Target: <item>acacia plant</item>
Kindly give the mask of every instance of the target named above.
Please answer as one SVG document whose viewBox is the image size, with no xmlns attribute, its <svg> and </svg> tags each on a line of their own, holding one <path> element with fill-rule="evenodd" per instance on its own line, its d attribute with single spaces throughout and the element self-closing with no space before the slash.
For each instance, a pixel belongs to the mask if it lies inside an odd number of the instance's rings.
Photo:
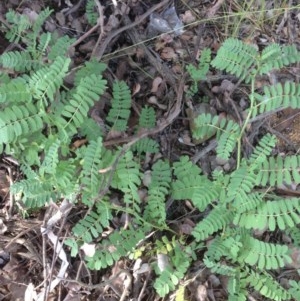
<svg viewBox="0 0 300 301">
<path fill-rule="evenodd" d="M 95 255 L 85 257 L 88 269 L 100 270 L 112 265 L 122 257 L 132 259 L 149 257 L 166 258 L 168 263 L 163 269 L 155 260 L 152 265 L 155 274 L 154 287 L 160 296 L 165 296 L 172 291 L 177 291 L 177 300 L 183 300 L 185 287 L 188 283 L 188 270 L 197 258 L 211 271 L 228 277 L 228 300 L 246 300 L 251 291 L 256 291 L 271 300 L 300 300 L 300 284 L 291 280 L 288 288 L 282 287 L 272 273 L 291 261 L 289 247 L 275 242 L 265 242 L 254 236 L 257 229 L 289 235 L 293 246 L 300 246 L 298 231 L 300 205 L 298 198 L 285 198 L 278 196 L 269 188 L 283 184 L 300 184 L 299 166 L 300 156 L 271 156 L 277 138 L 268 134 L 262 137 L 250 156 L 244 158 L 242 150 L 242 138 L 251 119 L 260 114 L 287 107 L 300 108 L 300 86 L 293 82 L 279 83 L 256 91 L 255 84 L 258 76 L 300 61 L 300 56 L 295 46 L 270 45 L 260 52 L 252 46 L 235 39 L 227 39 L 210 63 L 210 52 L 206 50 L 198 68 L 189 66 L 190 77 L 196 82 L 202 80 L 211 66 L 233 75 L 250 86 L 249 108 L 242 126 L 231 120 L 220 120 L 210 115 L 201 115 L 195 120 L 196 128 L 193 134 L 197 139 L 205 136 L 212 128 L 217 130 L 217 155 L 226 159 L 236 151 L 238 164 L 232 173 L 214 172 L 211 178 L 203 174 L 201 169 L 186 156 L 182 156 L 176 163 L 164 159 L 156 160 L 151 169 L 151 183 L 146 187 L 142 184 L 143 168 L 139 159 L 147 152 L 157 153 L 160 147 L 154 139 L 144 138 L 129 149 L 104 147 L 104 130 L 126 131 L 131 107 L 131 95 L 128 86 L 123 82 L 115 81 L 112 90 L 111 107 L 102 127 L 88 115 L 89 110 L 105 91 L 107 83 L 103 76 L 105 64 L 94 61 L 88 61 L 76 71 L 72 70 L 68 50 L 73 41 L 66 36 L 58 38 L 50 33 L 42 31 L 42 24 L 52 11 L 44 10 L 33 24 L 25 17 L 10 11 L 6 16 L 9 27 L 6 31 L 6 37 L 9 41 L 26 45 L 22 50 L 5 52 L 0 57 L 1 70 L 0 79 L 0 150 L 18 160 L 23 177 L 11 187 L 12 193 L 21 195 L 21 201 L 27 210 L 44 207 L 49 202 L 60 202 L 63 198 L 74 204 L 82 203 L 88 208 L 87 213 L 74 226 L 72 236 L 65 242 L 72 256 L 77 256 L 79 248 L 84 244 L 95 243 Z M 186 237 L 175 233 L 168 226 L 166 207 L 166 199 L 170 196 L 178 203 L 188 199 L 201 214 L 190 236 Z M 155 110 L 149 106 L 142 109 L 136 130 L 154 127 L 156 123 Z M 110 226 L 112 218 L 120 211 L 128 214 L 130 222 L 126 227 L 114 231 L 104 238 L 103 233 Z M 109 198 L 117 192 L 122 198 L 122 205 L 113 205 Z M 74 82 L 71 87 L 64 84 L 64 80 L 71 71 L 75 73 Z M 86 138 L 86 144 L 76 148 L 70 147 L 76 138 Z M 165 231 L 161 238 L 154 239 L 147 235 L 155 231 Z M 147 191 L 147 203 L 142 201 L 139 192 L 142 187 Z"/>
</svg>

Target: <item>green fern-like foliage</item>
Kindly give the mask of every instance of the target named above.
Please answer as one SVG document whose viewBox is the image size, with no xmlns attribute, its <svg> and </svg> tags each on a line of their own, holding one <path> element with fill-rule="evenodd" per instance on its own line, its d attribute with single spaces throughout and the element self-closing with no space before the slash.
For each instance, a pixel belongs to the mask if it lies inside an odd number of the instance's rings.
<svg viewBox="0 0 300 301">
<path fill-rule="evenodd" d="M 211 61 L 211 50 L 207 48 L 206 48 L 202 51 L 197 68 L 193 65 L 189 64 L 186 68 L 190 75 L 193 81 L 193 85 L 191 86 L 190 91 L 192 95 L 196 93 L 197 91 L 197 86 L 198 82 L 205 79 L 209 70 L 209 65 Z"/>
<path fill-rule="evenodd" d="M 253 47 L 245 44 L 241 41 L 233 38 L 229 38 L 224 42 L 222 46 L 219 50 L 216 57 L 211 62 L 212 66 L 218 69 L 223 70 L 238 77 L 239 78 L 249 82 L 250 79 L 249 74 L 255 66 L 258 54 L 257 50 Z"/>
<path fill-rule="evenodd" d="M 112 124 L 112 128 L 117 131 L 122 131 L 126 130 L 127 124 L 128 119 L 130 114 L 131 100 L 131 94 L 129 88 L 126 84 L 125 82 L 121 81 L 120 82 L 116 81 L 113 86 L 113 93 L 112 108 L 111 108 L 107 117 L 107 121 L 111 123 Z"/>
<path fill-rule="evenodd" d="M 252 287 L 262 295 L 270 299 L 271 300 L 281 301 L 282 300 L 291 300 L 291 294 L 276 282 L 274 280 L 269 274 L 261 272 L 256 272 L 252 270 L 248 270 L 246 269 L 244 273 L 243 272 L 241 276 L 243 281 L 251 287 Z"/>
<path fill-rule="evenodd" d="M 284 266 L 287 262 L 291 262 L 291 259 L 289 255 L 289 251 L 287 246 L 283 245 L 277 245 L 269 243 L 265 243 L 253 238 L 248 238 L 244 243 L 244 245 L 239 256 L 239 261 L 250 265 L 251 266 L 257 266 L 258 269 L 263 270 L 277 269 Z"/>
<path fill-rule="evenodd" d="M 32 94 L 34 98 L 43 101 L 44 104 L 47 105 L 49 104 L 48 99 L 53 100 L 55 94 L 58 88 L 62 85 L 63 79 L 65 77 L 69 67 L 70 60 L 62 57 L 57 57 L 55 61 L 49 66 L 40 69 L 31 75 L 28 83 Z"/>
<path fill-rule="evenodd" d="M 168 265 L 165 267 L 156 268 L 156 273 L 159 275 L 154 282 L 154 286 L 158 294 L 162 297 L 166 296 L 170 291 L 174 291 L 179 282 L 184 276 L 189 266 L 194 254 L 189 254 L 182 251 L 180 243 L 177 240 L 173 241 L 169 241 L 167 238 L 163 237 L 162 242 L 157 241 L 158 247 L 158 257 L 161 256 L 162 260 L 167 261 Z M 163 252 L 160 255 L 161 250 Z"/>
<path fill-rule="evenodd" d="M 89 145 L 84 149 L 83 166 L 81 173 L 81 183 L 84 185 L 83 190 L 82 201 L 87 204 L 91 203 L 93 198 L 98 194 L 100 187 L 101 183 L 101 179 L 99 171 L 102 167 L 102 162 L 101 158 L 102 154 L 102 139 L 100 136 L 97 140 L 91 141 L 90 145 Z"/>
<path fill-rule="evenodd" d="M 95 4 L 94 0 L 88 0 L 86 3 L 85 9 L 86 11 L 86 17 L 90 25 L 94 26 L 97 22 L 97 20 L 99 16 L 95 9 Z"/>
<path fill-rule="evenodd" d="M 177 179 L 172 184 L 172 196 L 175 200 L 186 199 L 184 198 L 191 199 L 197 208 L 202 212 L 211 202 L 217 198 L 219 189 L 218 185 L 215 185 L 212 189 L 212 183 L 208 180 L 206 176 L 199 174 L 200 170 L 196 166 L 192 169 L 188 169 L 189 165 L 192 165 L 192 163 L 188 161 L 186 163 L 186 158 L 182 158 L 182 160 L 175 165 L 175 172 Z"/>
<path fill-rule="evenodd" d="M 21 72 L 32 70 L 36 65 L 40 65 L 41 67 L 41 63 L 37 60 L 34 60 L 29 52 L 14 51 L 10 51 L 2 54 L 0 60 L 1 65 L 5 68 L 11 69 L 16 71 Z"/>
<path fill-rule="evenodd" d="M 124 202 L 131 207 L 132 207 L 135 212 L 140 212 L 140 201 L 141 203 L 140 197 L 138 193 L 138 188 L 141 183 L 141 176 L 139 168 L 139 164 L 133 160 L 133 154 L 131 151 L 127 151 L 124 157 L 120 161 L 118 165 L 111 184 L 112 187 L 121 190 L 124 194 Z"/>
<path fill-rule="evenodd" d="M 298 226 L 296 226 L 286 229 L 285 233 L 291 238 L 294 246 L 299 247 L 300 245 L 300 232 Z"/>
<path fill-rule="evenodd" d="M 224 215 L 224 208 L 220 207 L 221 208 L 217 208 L 213 209 L 205 219 L 197 224 L 194 229 L 192 235 L 193 233 L 193 235 L 197 241 L 202 241 L 206 239 L 211 235 L 216 232 L 226 227 L 227 224 L 231 221 L 233 217 L 232 213 L 226 210 Z"/>
<path fill-rule="evenodd" d="M 224 159 L 228 159 L 236 146 L 240 133 L 240 129 L 239 125 L 234 122 L 230 120 L 226 122 L 226 119 L 221 119 L 217 116 L 213 116 L 210 114 L 200 114 L 194 121 L 195 125 L 195 129 L 193 131 L 193 137 L 197 139 L 201 139 L 205 137 L 214 135 L 217 131 L 218 140 L 217 153 L 219 157 Z"/>
<path fill-rule="evenodd" d="M 5 35 L 7 39 L 11 42 L 13 42 L 18 43 L 22 38 L 25 34 L 26 30 L 28 30 L 32 25 L 30 22 L 29 18 L 27 16 L 16 13 L 14 11 L 10 10 L 6 13 L 6 17 L 7 21 L 11 24 L 11 27 L 9 31 Z"/>
<path fill-rule="evenodd" d="M 140 116 L 137 130 L 139 131 L 143 129 L 149 129 L 154 128 L 156 121 L 156 117 L 154 109 L 151 107 L 145 106 L 142 110 Z M 138 141 L 133 145 L 132 150 L 138 152 L 139 154 L 144 153 L 157 153 L 159 150 L 159 146 L 157 142 L 151 138 L 147 137 L 144 137 Z"/>
<path fill-rule="evenodd" d="M 49 41 L 50 50 L 48 54 L 48 58 L 51 60 L 55 60 L 56 57 L 63 55 L 67 55 L 67 53 L 68 49 L 75 40 L 67 36 L 62 36 L 64 37 L 60 37 L 57 39 L 55 39 L 52 37 L 51 41 Z"/>
<path fill-rule="evenodd" d="M 260 165 L 260 171 L 257 176 L 256 181 L 257 185 L 265 186 L 268 184 L 272 186 L 278 186 L 283 184 L 283 182 L 290 184 L 294 183 L 299 185 L 300 181 L 300 175 L 298 169 L 294 167 L 299 166 L 300 162 L 300 156 L 288 156 L 284 157 L 278 156 L 276 157 L 271 157 Z"/>
<path fill-rule="evenodd" d="M 81 247 L 87 245 L 95 249 L 95 253 L 85 257 L 88 269 L 99 270 L 111 266 L 123 257 L 146 256 L 150 254 L 155 272 L 154 286 L 159 296 L 164 297 L 186 284 L 179 283 L 189 275 L 188 271 L 193 260 L 202 261 L 205 267 L 215 273 L 228 277 L 228 300 L 247 300 L 249 290 L 254 290 L 270 300 L 299 300 L 299 283 L 290 281 L 290 289 L 281 287 L 272 272 L 291 262 L 289 248 L 281 243 L 265 242 L 262 237 L 255 237 L 253 230 L 257 229 L 290 235 L 293 245 L 299 245 L 300 204 L 298 199 L 277 197 L 275 188 L 283 184 L 299 184 L 299 156 L 271 156 L 277 139 L 268 134 L 261 138 L 250 154 L 243 155 L 243 138 L 247 133 L 247 127 L 254 116 L 287 107 L 299 108 L 299 86 L 291 81 L 255 90 L 256 77 L 300 61 L 299 51 L 293 46 L 270 45 L 261 51 L 236 39 L 229 39 L 225 41 L 210 64 L 211 52 L 207 48 L 203 51 L 197 68 L 191 66 L 187 67 L 196 92 L 199 81 L 204 80 L 210 66 L 236 76 L 241 81 L 250 83 L 249 104 L 245 119 L 240 123 L 207 114 L 196 117 L 194 138 L 215 134 L 218 145 L 216 151 L 217 156 L 226 159 L 236 155 L 237 167 L 228 174 L 216 170 L 210 175 L 204 175 L 200 167 L 185 156 L 173 163 L 160 158 L 150 168 L 150 183 L 143 185 L 142 179 L 144 167 L 141 163 L 144 153 L 159 152 L 159 146 L 152 136 L 143 138 L 130 148 L 105 148 L 105 130 L 126 131 L 131 110 L 131 95 L 129 87 L 123 82 L 116 81 L 111 88 L 112 96 L 108 114 L 102 128 L 89 115 L 89 111 L 100 99 L 108 85 L 103 75 L 106 65 L 93 59 L 73 69 L 67 52 L 74 41 L 66 36 L 59 38 L 54 34 L 44 31 L 42 25 L 52 11 L 45 9 L 34 22 L 29 22 L 28 17 L 9 11 L 6 17 L 10 27 L 5 34 L 9 41 L 22 44 L 24 50 L 8 52 L 0 55 L 1 72 L 0 77 L 0 150 L 18 159 L 23 178 L 11 186 L 11 193 L 19 195 L 25 209 L 37 208 L 66 199 L 75 204 L 83 204 L 88 213 L 80 215 L 71 235 L 65 242 L 73 256 L 77 256 Z M 165 205 L 169 197 L 176 203 L 189 201 L 189 209 L 192 205 L 196 213 L 192 218 L 195 225 L 188 237 L 174 236 L 169 240 L 170 234 Z M 132 128 L 135 134 L 154 128 L 156 124 L 155 109 L 146 106 L 141 112 L 138 124 Z M 121 212 L 127 215 L 126 225 L 117 229 L 112 221 Z M 92 16 L 94 1 L 88 1 L 86 9 L 88 17 Z M 63 82 L 70 73 L 75 80 L 66 87 Z M 167 266 L 162 267 L 158 258 L 162 255 L 169 260 Z M 153 232 L 160 238 L 163 230 L 165 236 L 152 243 Z M 75 146 L 77 138 L 82 142 Z M 112 202 L 112 198 L 118 198 L 117 202 Z"/>
<path fill-rule="evenodd" d="M 97 76 L 93 74 L 82 79 L 79 84 L 76 88 L 71 95 L 71 99 L 65 104 L 61 114 L 65 119 L 63 126 L 66 130 L 66 128 L 72 132 L 76 133 L 77 129 L 82 125 L 89 110 L 89 109 L 104 91 L 106 82 L 101 76 Z"/>
<path fill-rule="evenodd" d="M 102 76 L 102 74 L 105 70 L 106 69 L 106 65 L 104 63 L 100 63 L 93 59 L 92 59 L 89 61 L 85 62 L 83 67 L 75 73 L 74 81 L 74 85 L 77 86 L 79 85 L 81 80 L 93 74 L 97 76 Z"/>
<path fill-rule="evenodd" d="M 5 15 L 9 24 L 10 22 L 10 29 L 6 33 L 6 38 L 11 42 L 19 43 L 21 41 L 27 44 L 26 50 L 21 52 L 10 52 L 4 55 L 4 59 L 1 59 L 5 66 L 10 66 L 14 69 L 18 71 L 22 71 L 29 70 L 33 68 L 42 66 L 42 58 L 47 46 L 48 46 L 51 39 L 51 33 L 40 33 L 41 27 L 45 21 L 50 15 L 52 11 L 47 8 L 40 12 L 35 21 L 29 20 L 29 17 L 25 15 L 21 15 L 11 10 Z M 24 60 L 22 64 L 22 59 Z"/>
<path fill-rule="evenodd" d="M 290 285 L 289 292 L 296 301 L 299 301 L 300 299 L 300 286 L 299 282 L 297 282 L 293 280 L 292 279 L 289 283 Z"/>
<path fill-rule="evenodd" d="M 300 85 L 292 82 L 285 82 L 284 84 L 280 83 L 272 86 L 264 86 L 264 90 L 262 95 L 257 93 L 253 94 L 257 102 L 256 108 L 259 112 L 261 115 L 262 113 L 285 108 L 289 107 L 294 108 L 299 108 L 300 106 L 299 100 L 300 90 Z M 257 111 L 254 111 L 254 116 L 257 115 Z"/>
<path fill-rule="evenodd" d="M 234 200 L 243 202 L 242 201 L 247 198 L 247 194 L 251 192 L 251 191 L 255 185 L 256 181 L 256 176 L 254 172 L 249 169 L 246 165 L 242 165 L 242 166 L 231 174 L 229 183 L 228 185 L 227 202 Z"/>
<path fill-rule="evenodd" d="M 140 154 L 143 153 L 158 153 L 159 149 L 159 147 L 158 143 L 154 140 L 150 138 L 146 137 L 143 138 L 138 141 L 138 142 L 133 145 L 132 150 L 135 151 Z"/>
<path fill-rule="evenodd" d="M 156 115 L 155 111 L 152 107 L 144 106 L 146 107 L 142 108 L 140 116 L 139 121 L 138 129 L 150 129 L 155 127 L 156 121 Z"/>
<path fill-rule="evenodd" d="M 31 103 L 30 103 L 19 106 L 14 105 L 11 107 L 7 107 L 4 111 L 0 112 L 0 144 L 9 143 L 13 141 L 18 137 L 22 135 L 26 135 L 39 130 L 43 129 L 43 119 L 46 113 L 42 111 Z"/>
<path fill-rule="evenodd" d="M 205 79 L 208 71 L 209 71 L 209 66 L 211 59 L 211 50 L 207 48 L 206 48 L 202 51 L 201 55 L 197 69 L 196 67 L 192 65 L 188 65 L 187 68 L 187 70 L 190 74 L 192 79 L 196 82 L 200 81 Z"/>
<path fill-rule="evenodd" d="M 271 231 L 273 231 L 277 228 L 284 230 L 288 228 L 291 228 L 300 223 L 300 203 L 299 199 L 285 199 L 273 201 L 269 201 L 265 202 L 254 210 L 248 211 L 241 214 L 235 216 L 234 223 L 246 228 L 249 229 L 253 228 L 262 230 L 267 228 Z"/>
<path fill-rule="evenodd" d="M 5 103 L 18 103 L 18 104 L 27 102 L 31 102 L 32 98 L 32 95 L 29 88 L 26 83 L 26 81 L 20 78 L 13 80 L 9 82 L 1 85 L 0 88 L 0 101 L 2 105 L 5 105 Z"/>
<path fill-rule="evenodd" d="M 98 203 L 96 206 L 96 210 L 91 211 L 90 213 L 78 222 L 72 230 L 77 240 L 81 240 L 85 243 L 91 243 L 95 239 L 96 239 L 102 234 L 103 230 L 109 226 L 109 222 L 112 218 L 111 211 L 108 206 L 104 203 Z"/>
<path fill-rule="evenodd" d="M 96 251 L 93 257 L 86 257 L 87 265 L 90 269 L 94 270 L 98 270 L 103 269 L 114 264 L 118 260 L 122 257 L 127 255 L 131 252 L 133 252 L 139 242 L 144 239 L 146 230 L 142 228 L 136 229 L 131 229 L 116 231 L 111 234 L 108 239 L 103 240 L 100 247 Z"/>
<path fill-rule="evenodd" d="M 147 204 L 144 213 L 145 219 L 160 226 L 164 225 L 166 220 L 165 199 L 169 192 L 170 185 L 171 181 L 171 170 L 169 165 L 167 162 L 159 161 L 153 165 L 152 169 L 151 178 L 151 182 L 148 188 L 148 193 Z"/>
<path fill-rule="evenodd" d="M 299 61 L 299 52 L 296 47 L 295 45 L 280 46 L 277 44 L 272 44 L 264 48 L 261 54 L 260 59 L 259 74 L 266 74 L 270 71 L 273 70 L 280 69 L 285 66 L 295 63 Z"/>
</svg>

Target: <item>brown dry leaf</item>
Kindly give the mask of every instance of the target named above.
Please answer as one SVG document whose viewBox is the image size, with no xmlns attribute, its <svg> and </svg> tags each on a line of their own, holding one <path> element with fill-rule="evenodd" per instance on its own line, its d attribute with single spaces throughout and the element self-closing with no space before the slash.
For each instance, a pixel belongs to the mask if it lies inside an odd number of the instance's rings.
<svg viewBox="0 0 300 301">
<path fill-rule="evenodd" d="M 126 269 L 123 261 L 118 261 L 114 266 L 112 269 L 112 274 L 110 278 L 109 278 L 113 287 L 114 287 L 121 292 L 123 291 L 124 286 L 124 282 L 128 276 L 127 273 L 123 272 L 122 271 Z"/>
<path fill-rule="evenodd" d="M 57 12 L 55 16 L 56 20 L 57 20 L 59 25 L 61 26 L 65 26 L 66 25 L 66 21 L 65 16 L 62 12 Z"/>
<path fill-rule="evenodd" d="M 154 93 L 156 93 L 158 90 L 159 85 L 163 82 L 163 79 L 161 77 L 157 77 L 153 80 L 151 92 Z"/>
<path fill-rule="evenodd" d="M 156 42 L 155 45 L 155 51 L 159 51 L 165 47 L 165 43 L 162 41 L 160 40 Z"/>
<path fill-rule="evenodd" d="M 93 40 L 91 40 L 79 46 L 79 50 L 84 53 L 89 53 L 93 50 L 95 46 L 95 41 Z"/>
<path fill-rule="evenodd" d="M 186 10 L 188 11 L 185 11 L 185 13 L 181 15 L 181 19 L 183 23 L 188 24 L 189 24 L 196 21 L 196 17 L 194 16 L 190 10 Z"/>
<path fill-rule="evenodd" d="M 194 146 L 194 142 L 193 144 L 192 141 L 191 136 L 189 131 L 184 131 L 182 135 L 179 137 L 178 141 L 183 144 L 185 145 Z"/>
<path fill-rule="evenodd" d="M 4 170 L 0 170 L 0 196 L 2 197 L 3 201 L 7 195 L 8 195 L 9 191 L 10 184 L 9 179 Z"/>
<path fill-rule="evenodd" d="M 86 139 L 81 139 L 74 141 L 72 145 L 72 149 L 76 149 L 87 143 L 89 141 Z"/>
<path fill-rule="evenodd" d="M 181 224 L 179 226 L 180 231 L 182 234 L 191 235 L 192 231 L 193 231 L 193 227 L 190 226 L 192 225 L 185 223 Z"/>
<path fill-rule="evenodd" d="M 133 88 L 132 95 L 133 96 L 137 94 L 137 92 L 138 94 L 141 88 L 141 85 L 138 83 L 136 83 Z"/>
<path fill-rule="evenodd" d="M 177 58 L 177 55 L 172 47 L 166 47 L 162 50 L 161 54 L 161 58 L 167 60 L 172 60 Z"/>
<path fill-rule="evenodd" d="M 148 103 L 153 104 L 159 107 L 160 109 L 165 110 L 167 109 L 167 106 L 162 104 L 158 103 L 157 98 L 158 97 L 152 96 L 150 98 L 149 96 Z"/>
<path fill-rule="evenodd" d="M 111 129 L 107 135 L 106 139 L 109 140 L 116 139 L 122 137 L 123 133 L 123 132 L 118 131 Z"/>
<path fill-rule="evenodd" d="M 173 37 L 169 34 L 163 34 L 160 38 L 155 44 L 155 50 L 157 51 L 161 50 L 168 44 L 172 43 L 173 41 Z"/>
<path fill-rule="evenodd" d="M 141 47 L 137 47 L 135 53 L 137 60 L 140 60 L 144 58 L 145 57 L 145 53 L 143 49 Z"/>
</svg>

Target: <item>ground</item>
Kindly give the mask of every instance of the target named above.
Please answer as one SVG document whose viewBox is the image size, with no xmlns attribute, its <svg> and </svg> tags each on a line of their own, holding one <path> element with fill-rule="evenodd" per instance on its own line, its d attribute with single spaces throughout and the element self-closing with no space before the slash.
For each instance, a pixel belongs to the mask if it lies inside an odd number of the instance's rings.
<svg viewBox="0 0 300 301">
<path fill-rule="evenodd" d="M 203 49 L 208 48 L 215 54 L 226 38 L 235 37 L 260 50 L 272 43 L 283 45 L 294 44 L 300 51 L 300 9 L 298 1 L 285 0 L 247 1 L 223 0 L 209 1 L 177 0 L 173 1 L 129 0 L 120 1 L 106 0 L 96 0 L 94 10 L 96 17 L 94 25 L 87 20 L 85 0 L 22 1 L 10 0 L 0 2 L 0 21 L 2 25 L 0 49 L 1 54 L 16 47 L 5 38 L 6 12 L 10 9 L 33 19 L 43 10 L 48 7 L 53 10 L 42 30 L 55 32 L 60 36 L 67 35 L 75 39 L 69 53 L 74 67 L 79 66 L 94 57 L 108 65 L 104 75 L 110 87 L 115 79 L 126 81 L 132 93 L 132 112 L 127 133 L 123 134 L 110 132 L 106 137 L 106 146 L 117 146 L 134 140 L 136 136 L 129 125 L 136 125 L 142 107 L 148 105 L 154 108 L 158 119 L 165 121 L 150 135 L 160 144 L 159 156 L 173 162 L 183 155 L 187 155 L 202 168 L 204 174 L 210 176 L 213 170 L 218 169 L 229 172 L 235 168 L 236 162 L 235 156 L 223 162 L 216 157 L 214 135 L 198 141 L 192 137 L 193 121 L 200 113 L 210 113 L 231 118 L 239 123 L 244 117 L 243 113 L 249 106 L 248 94 L 249 85 L 238 82 L 234 77 L 211 69 L 206 78 L 200 82 L 194 95 L 186 96 L 193 83 L 186 73 L 186 65 L 191 64 L 196 66 Z M 47 261 L 53 273 L 57 272 L 52 247 L 39 232 L 45 218 L 45 208 L 32 212 L 25 218 L 21 214 L 21 205 L 14 204 L 9 192 L 10 185 L 22 176 L 14 159 L 2 154 L 0 166 L 0 269 L 0 300 L 24 300 L 25 290 L 29 294 L 31 286 L 43 285 L 43 268 Z M 100 272 L 90 271 L 83 267 L 82 254 L 75 259 L 67 254 L 70 267 L 67 277 L 72 281 L 62 283 L 48 295 L 48 300 L 175 300 L 171 294 L 167 299 L 159 298 L 151 287 L 151 276 L 136 280 L 129 296 L 123 295 L 126 273 L 131 273 L 133 262 L 121 259 L 112 267 Z M 243 154 L 249 154 L 251 145 L 262 135 L 269 131 L 278 137 L 277 152 L 281 154 L 297 154 L 300 146 L 300 109 L 287 109 L 277 113 L 271 112 L 261 121 L 255 123 L 246 133 L 250 143 L 243 146 Z M 226 300 L 225 278 L 203 270 L 190 285 L 186 293 L 187 300 Z M 188 201 L 176 207 L 170 198 L 167 203 L 168 222 L 174 231 L 189 235 L 195 224 L 193 214 L 197 214 Z M 256 82 L 257 86 L 286 79 L 299 83 L 299 65 L 293 65 Z M 56 229 L 63 240 L 78 218 L 73 212 L 63 224 L 66 229 Z M 102 100 L 91 108 L 89 113 L 99 124 L 105 111 Z M 278 187 L 280 195 L 300 197 L 298 187 Z M 200 259 L 195 261 L 188 274 L 194 275 L 203 265 Z M 277 278 L 284 282 L 288 269 L 277 270 Z M 77 279 L 86 279 L 81 275 L 75 275 L 80 270 L 82 274 L 88 274 L 93 283 L 84 283 Z M 120 214 L 113 220 L 113 227 L 117 228 L 123 222 Z M 150 157 L 144 161 L 145 173 L 154 160 Z M 74 147 L 79 147 L 87 141 L 81 139 L 74 141 Z M 102 96 L 107 104 L 111 95 L 109 90 Z M 176 107 L 176 100 L 180 95 L 184 97 L 180 107 Z M 172 21 L 178 22 L 179 29 L 174 28 Z M 253 300 L 263 300 L 254 295 Z M 26 300 L 34 300 L 28 295 Z M 106 285 L 95 285 L 102 282 Z M 167 9 L 171 17 L 166 14 Z"/>
</svg>

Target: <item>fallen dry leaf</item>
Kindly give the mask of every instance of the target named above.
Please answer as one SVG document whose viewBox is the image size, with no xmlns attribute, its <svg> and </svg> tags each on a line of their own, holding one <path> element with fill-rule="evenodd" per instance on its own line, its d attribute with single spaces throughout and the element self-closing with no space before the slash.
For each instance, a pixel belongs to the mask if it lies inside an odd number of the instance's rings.
<svg viewBox="0 0 300 301">
<path fill-rule="evenodd" d="M 175 52 L 173 48 L 169 47 L 165 47 L 162 51 L 161 54 L 161 58 L 166 60 L 170 60 L 175 59 L 177 58 L 177 54 Z"/>
<path fill-rule="evenodd" d="M 136 83 L 133 88 L 132 95 L 133 96 L 137 94 L 140 90 L 141 89 L 141 85 L 138 83 Z"/>
<path fill-rule="evenodd" d="M 188 24 L 189 24 L 196 21 L 196 17 L 194 16 L 190 10 L 186 10 L 188 11 L 185 11 L 185 13 L 181 15 L 181 19 L 183 23 Z"/>
<path fill-rule="evenodd" d="M 161 77 L 157 77 L 153 80 L 151 92 L 154 93 L 156 93 L 160 84 L 164 81 L 163 80 Z"/>
</svg>

